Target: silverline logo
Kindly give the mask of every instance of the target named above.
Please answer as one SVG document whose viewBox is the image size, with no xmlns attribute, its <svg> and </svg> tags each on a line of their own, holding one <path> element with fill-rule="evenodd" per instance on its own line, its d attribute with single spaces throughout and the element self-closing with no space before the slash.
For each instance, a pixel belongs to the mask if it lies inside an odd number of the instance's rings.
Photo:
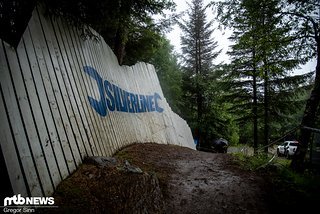
<svg viewBox="0 0 320 214">
<path fill-rule="evenodd" d="M 4 200 L 4 206 L 16 205 L 17 206 L 26 206 L 24 205 L 30 206 L 49 205 L 54 205 L 54 198 L 52 197 L 22 197 L 21 194 L 17 194 L 19 195 L 15 195 L 12 197 L 6 197 Z"/>
</svg>

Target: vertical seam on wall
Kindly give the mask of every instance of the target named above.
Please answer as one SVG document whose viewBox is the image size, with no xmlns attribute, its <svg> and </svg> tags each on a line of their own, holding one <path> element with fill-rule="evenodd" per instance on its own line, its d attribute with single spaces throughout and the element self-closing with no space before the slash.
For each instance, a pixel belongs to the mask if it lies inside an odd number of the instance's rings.
<svg viewBox="0 0 320 214">
<path fill-rule="evenodd" d="M 51 173 L 50 169 L 49 168 L 47 158 L 44 151 L 41 141 L 39 132 L 38 127 L 38 126 L 35 119 L 34 113 L 35 112 L 31 111 L 32 113 L 32 117 L 34 121 L 35 126 L 37 127 L 36 129 L 37 135 L 39 139 L 39 142 L 43 156 L 45 160 L 45 164 L 47 168 L 50 178 L 51 183 L 54 191 L 55 189 L 55 188 Z M 30 61 L 29 57 L 26 51 L 26 47 L 24 39 L 22 39 L 22 41 L 24 46 L 24 50 L 26 53 L 28 63 L 30 70 L 30 74 L 31 72 L 33 82 L 35 82 L 33 73 L 31 68 Z M 30 107 L 31 110 L 32 108 L 30 104 L 30 102 L 29 93 L 27 89 L 26 91 Z M 35 88 L 37 99 L 39 100 L 39 97 L 38 92 Z M 43 110 L 41 107 L 40 109 L 42 117 L 43 118 L 44 118 L 43 114 Z M 47 125 L 45 122 L 47 133 L 49 133 L 47 126 Z M 24 82 L 25 87 L 26 89 L 25 80 Z M 41 105 L 41 103 L 39 102 L 40 107 Z M 22 71 L 21 74 L 23 77 Z M 56 161 L 57 167 L 58 165 Z M 52 150 L 53 152 L 53 147 Z M 49 135 L 48 136 L 49 138 Z M 55 155 L 54 156 L 55 158 Z"/>
<path fill-rule="evenodd" d="M 69 165 L 67 163 L 66 155 L 62 145 L 61 138 L 58 132 L 56 121 L 55 122 L 53 112 L 51 107 L 49 106 L 50 113 L 53 119 L 53 122 L 56 134 L 57 134 L 57 136 L 61 150 L 61 151 L 63 155 L 66 166 L 68 173 L 69 175 L 70 173 Z M 39 71 L 43 84 L 47 99 L 48 103 L 50 103 L 48 95 L 48 89 L 45 87 L 44 82 L 44 78 L 40 67 L 39 67 Z M 40 66 L 38 59 L 38 57 L 37 56 L 38 67 L 39 66 Z M 34 47 L 34 43 L 32 37 L 31 35 L 31 38 Z M 51 81 L 50 79 L 50 84 L 52 88 L 52 85 Z M 31 34 L 32 36 L 30 29 L 29 28 L 30 36 Z M 45 63 L 46 68 L 47 68 L 47 64 Z M 61 174 L 60 174 L 61 176 L 63 175 Z M 53 142 L 52 140 L 51 143 Z M 35 50 L 35 47 L 34 48 Z"/>
<path fill-rule="evenodd" d="M 86 74 L 84 74 L 83 67 L 85 64 L 86 59 L 85 55 L 83 51 L 83 48 L 81 48 L 80 52 L 82 53 L 80 58 L 81 58 L 82 64 L 81 70 L 80 72 L 82 76 L 83 81 L 84 80 L 89 77 L 85 77 Z M 99 142 L 96 142 L 99 148 L 101 155 L 103 155 L 103 152 L 101 148 L 101 143 L 98 143 L 102 141 L 102 139 L 99 130 L 94 130 L 95 134 L 96 132 L 97 140 Z M 87 97 L 88 95 L 88 90 L 91 94 L 93 89 L 92 88 L 89 84 L 89 80 L 86 85 L 86 83 L 84 83 L 85 87 L 87 90 Z M 94 124 L 95 122 L 96 127 L 98 127 L 97 122 L 93 114 L 95 113 L 90 110 L 88 111 L 91 112 L 91 118 L 93 122 Z M 78 38 L 79 40 L 79 37 L 76 37 L 76 39 Z M 82 59 L 82 56 L 84 58 Z M 90 61 L 89 59 L 88 61 Z M 87 101 L 88 103 L 88 100 Z M 90 108 L 90 105 L 89 106 Z"/>
<path fill-rule="evenodd" d="M 81 86 L 80 82 L 80 78 L 78 74 L 78 72 L 81 72 L 81 70 L 78 59 L 77 60 L 76 48 L 72 40 L 70 32 L 68 32 L 69 37 L 70 37 L 70 41 L 68 41 L 67 34 L 66 30 L 65 32 L 64 29 L 64 27 L 61 27 L 58 23 L 58 27 L 61 33 L 63 33 L 66 37 L 66 41 L 67 39 L 65 46 L 68 45 L 69 51 L 70 49 L 71 56 L 69 60 L 70 62 L 72 59 L 73 64 L 78 68 L 79 70 L 74 70 L 73 73 L 74 78 L 77 79 L 75 82 L 76 87 L 79 94 L 79 91 L 81 95 L 84 95 L 79 97 L 81 103 L 85 104 L 84 90 Z M 83 108 L 84 117 L 81 117 L 82 121 L 84 120 L 87 122 L 88 128 L 89 130 L 86 129 L 86 127 L 84 127 L 87 137 L 88 136 L 88 132 L 89 131 L 92 138 L 91 138 L 93 142 L 92 142 L 95 149 L 96 149 L 96 146 L 94 141 L 94 137 L 92 133 L 91 127 L 89 125 L 87 115 L 91 121 L 91 118 L 88 111 L 87 112 L 87 108 Z M 92 145 L 90 142 L 90 137 L 88 137 L 88 139 L 89 146 L 92 154 L 93 155 L 95 154 L 93 150 Z M 69 42 L 71 42 L 74 48 L 73 49 L 69 47 Z M 77 84 L 77 81 L 78 81 L 80 85 Z M 74 54 L 75 58 L 73 56 Z"/>
<path fill-rule="evenodd" d="M 4 107 L 5 109 L 6 115 L 10 130 L 11 134 L 14 144 L 15 151 L 18 162 L 21 170 L 22 176 L 23 181 L 27 191 L 28 196 L 29 195 L 31 195 L 31 192 L 29 187 L 27 181 L 23 165 L 22 164 L 22 163 L 19 151 L 17 147 L 17 143 L 14 137 L 14 135 L 12 127 L 8 114 L 7 106 L 6 105 L 5 98 L 3 92 L 1 82 L 0 85 L 0 96 L 1 96 L 4 103 Z"/>
<path fill-rule="evenodd" d="M 66 63 L 64 57 L 62 57 L 62 53 L 60 45 L 58 39 L 56 31 L 51 18 L 50 16 L 50 21 L 53 31 L 56 41 L 58 47 L 60 52 L 60 56 L 62 60 L 66 75 L 69 83 L 71 82 L 70 79 L 67 68 Z M 76 118 L 75 109 L 77 109 L 77 107 L 74 108 L 72 104 L 72 102 L 70 98 L 71 97 L 70 94 L 67 89 L 65 80 L 63 77 L 62 72 L 61 74 L 66 90 L 66 94 L 67 92 L 69 103 L 70 101 L 71 110 L 73 114 L 75 119 L 76 127 L 74 128 L 78 129 L 80 137 L 82 142 L 84 142 L 79 126 L 78 122 Z M 80 148 L 79 144 L 81 143 L 76 140 L 77 138 L 74 131 L 73 126 L 71 126 L 72 130 L 74 134 L 74 137 L 76 141 L 77 148 L 80 155 L 81 160 L 83 161 L 83 159 Z M 83 145 L 86 156 L 88 156 L 88 153 L 84 145 L 83 143 Z M 70 83 L 70 87 L 73 95 L 74 94 L 75 94 L 73 89 Z M 71 125 L 70 117 L 69 115 L 69 122 Z M 61 72 L 61 69 L 60 70 Z"/>
<path fill-rule="evenodd" d="M 97 115 L 99 119 L 99 124 L 102 131 L 103 129 L 104 139 L 102 142 L 102 146 L 106 155 L 108 152 L 110 156 L 111 155 L 111 151 L 108 151 L 107 146 L 104 144 L 108 143 L 112 143 L 110 142 L 106 142 L 104 141 L 109 140 L 109 136 L 108 138 L 107 134 L 104 119 L 99 115 Z M 101 64 L 99 63 L 95 60 L 94 61 L 93 52 L 94 47 L 91 47 L 94 45 L 88 45 L 91 46 L 87 48 L 89 48 L 89 58 L 91 58 L 92 63 L 96 66 L 102 67 L 97 64 Z M 104 84 L 104 77 L 103 79 L 103 86 Z M 105 91 L 102 92 L 105 93 Z M 109 113 L 110 112 L 106 113 L 109 114 Z M 99 70 L 101 69 L 100 67 Z M 96 67 L 95 69 L 97 69 Z"/>
<path fill-rule="evenodd" d="M 35 128 L 39 142 L 42 154 L 45 161 L 45 163 L 49 176 L 53 189 L 54 189 L 53 181 L 51 176 L 50 171 L 48 168 L 48 166 L 47 159 L 46 159 L 42 144 L 41 145 L 41 141 L 39 133 L 37 126 L 37 124 L 34 116 L 34 112 L 32 111 L 32 107 L 31 105 L 29 93 L 27 89 L 25 81 L 23 81 L 24 88 L 27 96 L 28 104 L 30 109 L 33 122 L 35 126 Z M 22 71 L 21 63 L 19 57 L 18 58 L 18 53 L 16 52 L 17 57 L 20 69 L 20 74 L 22 77 L 22 78 L 24 77 Z M 39 180 L 41 179 L 39 175 Z M 42 185 L 41 181 L 40 184 Z M 30 149 L 31 151 L 31 146 Z"/>
<path fill-rule="evenodd" d="M 1 197 L 3 196 L 7 196 L 12 195 L 14 194 L 12 185 L 10 179 L 9 173 L 8 171 L 8 167 L 6 163 L 5 157 L 4 157 L 2 148 L 0 143 L 0 166 L 4 172 L 5 174 L 6 175 L 1 175 L 2 179 L 1 180 L 2 185 L 5 185 L 5 190 L 1 190 L 0 196 L 0 200 L 3 199 L 5 199 Z M 4 184 L 4 179 L 7 181 Z M 2 91 L 1 87 L 0 90 Z M 4 195 L 7 194 L 9 194 L 8 195 Z M 7 177 L 5 178 L 3 177 Z M 1 93 L 2 95 L 2 92 Z"/>
<path fill-rule="evenodd" d="M 3 44 L 5 56 L 7 61 L 10 77 L 15 96 L 15 100 L 16 100 L 19 112 L 20 118 L 21 116 L 21 121 L 23 126 L 24 132 L 25 137 L 26 137 L 28 148 L 30 151 L 31 157 L 36 173 L 36 175 L 39 181 L 41 191 L 44 196 L 45 194 L 41 180 L 39 173 L 39 171 L 37 167 L 35 159 L 32 148 L 31 147 L 30 140 L 28 136 L 28 132 L 27 132 L 25 123 L 24 119 L 22 115 L 21 108 L 20 104 L 17 98 L 17 93 L 16 89 L 12 75 L 12 71 L 9 64 L 7 53 L 7 51 Z M 20 62 L 18 58 L 17 54 L 15 51 L 15 55 L 17 58 L 18 63 L 20 71 L 21 73 L 21 67 Z"/>
<path fill-rule="evenodd" d="M 94 121 L 96 125 L 97 130 L 94 131 L 97 132 L 99 136 L 98 143 L 100 150 L 103 156 L 105 154 L 105 150 L 103 146 L 103 138 L 101 133 L 99 129 L 101 128 L 101 123 L 99 122 L 99 118 L 96 117 L 101 117 L 94 112 L 93 113 Z M 93 65 L 93 63 L 90 58 L 90 56 L 88 56 L 90 54 L 88 48 L 89 47 L 84 47 L 87 49 L 88 53 L 87 53 L 88 55 L 84 54 L 83 53 L 84 58 L 84 60 Z M 94 89 L 91 81 L 87 81 L 89 90 L 91 94 L 94 94 Z M 86 76 L 85 78 L 89 78 L 90 77 Z M 81 73 L 84 75 L 86 75 L 87 74 Z M 85 43 L 84 46 L 87 46 Z M 90 108 L 92 109 L 91 106 Z M 81 51 L 83 52 L 83 50 Z"/>
<path fill-rule="evenodd" d="M 74 52 L 75 58 L 77 62 L 79 69 L 77 76 L 78 79 L 84 81 L 83 73 L 82 68 L 83 70 L 83 64 L 80 56 L 78 55 L 82 54 L 80 52 L 78 43 L 77 43 L 75 38 L 72 37 L 76 35 L 71 34 L 74 33 L 72 28 L 69 32 L 70 40 L 73 46 L 78 48 L 74 48 Z M 94 130 L 94 127 L 90 126 L 90 124 L 88 124 L 89 130 L 91 134 L 94 147 L 96 151 L 96 155 L 100 155 L 98 154 L 102 152 L 99 150 L 98 138 L 97 134 Z M 89 107 L 90 107 L 86 98 L 88 93 L 86 85 L 86 83 L 83 83 L 82 87 L 80 86 L 82 93 L 85 96 L 82 98 L 84 103 Z M 88 118 L 86 118 L 88 122 L 90 119 L 90 123 L 93 124 L 92 112 L 90 112 L 89 108 L 84 108 L 86 109 Z"/>
<path fill-rule="evenodd" d="M 16 140 L 14 136 L 15 136 L 13 130 L 10 118 L 9 117 L 8 108 L 6 104 L 5 99 L 3 92 L 1 82 L 0 84 L 0 90 L 2 98 L 5 103 L 5 106 L 4 104 L 6 114 L 10 129 L 11 133 L 11 134 L 13 137 L 14 145 L 18 159 L 18 160 L 21 170 L 24 181 L 27 191 L 28 195 L 31 195 L 30 187 L 29 187 L 26 176 L 25 171 L 25 170 L 22 163 L 20 154 L 18 149 Z M 7 63 L 8 65 L 8 60 L 4 45 L 4 44 L 3 40 L 2 43 L 3 49 Z M 9 65 L 8 68 L 10 75 L 10 79 L 11 77 L 11 71 Z"/>
<path fill-rule="evenodd" d="M 52 144 L 53 140 L 49 133 L 49 129 L 46 120 L 45 121 L 46 128 L 48 132 L 48 136 L 50 140 L 50 145 L 52 149 L 57 166 L 60 177 L 62 180 L 62 175 L 61 170 L 58 163 L 55 151 Z M 38 67 L 40 76 L 42 85 L 44 89 L 45 95 L 48 103 L 49 103 L 49 99 L 44 85 L 43 78 L 39 64 L 38 58 L 36 56 L 36 60 Z M 31 37 L 31 32 L 28 26 L 27 29 L 29 31 L 31 43 L 34 50 L 35 52 L 35 48 L 32 36 Z M 53 119 L 53 114 L 51 108 L 49 107 L 50 113 L 50 115 Z M 32 72 L 31 72 L 34 83 L 35 81 L 34 73 Z M 37 89 L 36 87 L 36 89 L 37 95 L 39 100 L 40 100 L 39 93 Z M 45 118 L 44 115 L 43 108 L 41 108 L 41 110 L 43 118 Z M 55 130 L 57 133 L 57 129 L 56 127 L 54 119 L 53 121 Z M 59 139 L 59 144 L 61 148 L 60 140 L 59 136 L 57 135 Z M 29 63 L 30 61 L 28 54 L 27 53 L 28 59 Z M 66 160 L 64 153 L 62 152 L 63 155 L 65 160 Z M 41 102 L 40 102 L 40 106 L 43 107 Z M 36 52 L 35 53 L 36 55 Z M 67 167 L 68 169 L 68 166 Z"/>
<path fill-rule="evenodd" d="M 71 82 L 70 77 L 69 75 L 71 75 L 74 81 L 75 89 L 72 88 L 74 87 L 70 87 L 72 91 L 72 94 L 76 94 L 74 92 L 76 91 L 79 96 L 79 91 L 72 71 L 73 69 L 71 66 L 71 59 L 70 61 L 69 56 L 66 52 L 67 59 L 65 60 L 68 61 L 71 73 L 69 74 L 68 73 L 66 69 L 67 78 L 68 76 L 68 81 Z M 57 26 L 57 30 L 54 25 L 51 16 L 50 18 L 51 24 L 52 24 L 55 35 L 57 38 L 57 32 L 60 34 L 61 38 L 61 45 L 66 51 L 66 47 L 62 38 L 62 34 L 58 26 L 57 24 Z M 84 129 L 85 129 L 84 124 L 83 118 L 80 111 L 79 104 L 77 101 L 77 99 L 75 99 L 75 102 L 77 111 L 79 114 L 80 119 Z M 86 156 L 88 156 L 88 152 L 86 147 L 85 144 L 86 143 L 83 138 L 82 134 L 81 133 L 82 143 L 83 141 L 83 146 L 85 150 L 86 154 Z M 89 144 L 89 140 L 88 133 L 86 132 L 84 133 L 88 142 Z M 57 39 L 57 43 L 59 47 L 60 52 L 62 53 L 62 51 L 58 40 Z M 67 67 L 66 64 L 64 57 L 62 57 L 62 59 L 65 65 L 65 67 Z M 79 133 L 80 131 L 79 125 L 77 119 L 76 121 L 78 125 Z M 56 25 L 57 23 L 56 21 Z"/>
<path fill-rule="evenodd" d="M 63 129 L 64 132 L 66 137 L 68 140 L 67 145 L 68 143 L 69 147 L 74 163 L 77 169 L 77 163 L 75 157 L 74 158 L 74 153 L 70 144 L 70 142 L 68 134 L 66 132 L 66 128 L 62 118 L 61 111 L 60 106 L 59 108 L 58 102 L 57 104 L 59 115 L 62 121 Z M 49 50 L 48 42 L 47 41 L 43 27 L 43 25 L 41 21 L 40 15 L 37 8 L 36 9 L 36 10 L 38 14 L 40 24 L 41 28 L 45 41 L 47 49 Z M 50 61 L 51 61 L 51 65 L 53 68 L 54 70 L 54 66 L 50 52 L 49 51 Z M 58 84 L 60 95 L 63 96 L 61 93 L 61 89 L 59 84 L 58 81 L 57 82 Z M 49 78 L 53 91 L 54 89 L 51 78 Z M 56 95 L 54 92 L 53 95 L 57 103 L 57 101 Z M 54 71 L 54 75 L 57 81 L 57 77 Z M 64 100 L 62 98 L 63 105 L 65 106 Z M 71 173 L 69 169 L 69 174 Z"/>
<path fill-rule="evenodd" d="M 119 146 L 116 140 L 116 135 L 114 134 L 114 130 L 113 128 L 109 128 L 109 123 L 111 126 L 111 111 L 108 111 L 108 113 L 106 117 L 105 118 L 105 127 L 109 132 L 109 133 L 114 136 L 107 135 L 107 139 L 108 138 L 110 142 L 106 142 L 110 144 L 109 147 L 107 144 L 107 148 L 109 148 L 109 154 L 111 155 L 113 151 L 114 150 L 118 150 L 119 148 Z M 97 50 L 98 51 L 96 47 L 94 47 L 95 54 L 98 58 L 98 60 L 99 62 L 104 62 L 104 61 L 103 57 L 102 59 L 100 58 L 104 56 L 103 55 L 100 51 L 101 54 L 97 54 Z M 105 74 L 107 78 L 108 67 L 102 66 L 101 63 L 99 63 L 100 66 L 102 70 L 103 68 L 106 70 Z M 99 39 L 102 40 L 101 35 Z M 111 137 L 111 141 L 110 139 Z M 104 85 L 104 82 L 103 83 Z M 117 146 L 114 146 L 115 145 Z"/>
</svg>

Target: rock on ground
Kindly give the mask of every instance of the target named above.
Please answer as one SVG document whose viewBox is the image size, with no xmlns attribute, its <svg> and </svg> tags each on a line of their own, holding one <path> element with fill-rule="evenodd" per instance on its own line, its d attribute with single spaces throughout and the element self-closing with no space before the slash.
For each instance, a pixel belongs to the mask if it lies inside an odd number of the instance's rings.
<svg viewBox="0 0 320 214">
<path fill-rule="evenodd" d="M 271 213 L 268 207 L 267 187 L 265 180 L 252 172 L 242 170 L 233 162 L 233 158 L 228 154 L 221 154 L 201 152 L 182 147 L 148 143 L 146 144 L 135 144 L 125 148 L 117 153 L 115 157 L 106 159 L 99 157 L 85 163 L 74 173 L 60 184 L 54 195 L 56 204 L 59 208 L 55 210 L 51 209 L 47 212 L 72 213 L 172 213 L 176 214 L 195 213 L 260 213 Z"/>
</svg>

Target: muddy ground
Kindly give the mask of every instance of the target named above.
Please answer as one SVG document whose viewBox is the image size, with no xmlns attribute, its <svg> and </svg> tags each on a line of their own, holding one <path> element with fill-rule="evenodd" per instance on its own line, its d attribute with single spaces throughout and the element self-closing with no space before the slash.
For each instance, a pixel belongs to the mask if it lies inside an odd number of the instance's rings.
<svg viewBox="0 0 320 214">
<path fill-rule="evenodd" d="M 59 208 L 47 210 L 51 213 L 176 213 L 225 213 L 260 213 L 274 213 L 269 183 L 262 177 L 253 172 L 240 169 L 230 154 L 222 154 L 201 152 L 181 147 L 149 143 L 147 144 L 135 144 L 120 151 L 112 158 L 102 160 L 102 166 L 93 161 L 87 161 L 74 173 L 60 184 L 55 194 L 55 203 Z"/>
</svg>

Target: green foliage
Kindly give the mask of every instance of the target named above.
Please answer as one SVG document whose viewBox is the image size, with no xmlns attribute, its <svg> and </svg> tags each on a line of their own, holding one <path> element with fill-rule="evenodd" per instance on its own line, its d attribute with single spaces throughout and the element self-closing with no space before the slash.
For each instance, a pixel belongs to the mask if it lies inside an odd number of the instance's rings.
<svg viewBox="0 0 320 214">
<path fill-rule="evenodd" d="M 312 58 L 317 58 L 317 63 L 315 73 L 315 80 L 309 97 L 306 103 L 305 108 L 301 122 L 301 126 L 314 127 L 317 125 L 317 114 L 320 104 L 320 57 L 320 24 L 319 26 L 320 18 L 320 5 L 318 0 L 303 1 L 295 0 L 289 0 L 283 12 L 287 25 L 291 27 L 292 31 L 292 38 L 295 48 L 297 56 L 306 62 L 308 60 Z M 301 151 L 299 156 L 293 160 L 292 165 L 296 170 L 303 170 L 303 161 L 306 154 L 308 145 L 310 140 L 311 132 L 306 129 L 302 129 L 300 138 L 299 140 L 301 144 Z"/>
<path fill-rule="evenodd" d="M 120 63 L 132 64 L 138 61 L 149 61 L 159 44 L 161 31 L 168 27 L 166 22 L 160 23 L 156 23 L 152 16 L 156 14 L 162 14 L 164 9 L 173 9 L 175 5 L 172 0 L 128 0 L 124 1 L 118 0 L 38 0 L 45 3 L 49 12 L 55 15 L 62 16 L 67 19 L 75 25 L 83 29 L 86 34 L 90 34 L 90 30 L 88 30 L 87 26 L 91 27 L 101 34 L 102 36 L 115 53 Z"/>
<path fill-rule="evenodd" d="M 302 189 L 305 188 L 315 187 L 320 188 L 320 183 L 316 184 L 320 178 L 316 173 L 306 171 L 305 173 L 298 173 L 290 169 L 290 160 L 283 158 L 277 158 L 273 159 L 273 161 L 269 163 L 271 157 L 263 153 L 258 153 L 252 156 L 245 155 L 241 153 L 231 154 L 235 157 L 235 161 L 243 168 L 249 170 L 254 170 L 259 171 L 259 170 L 264 173 L 269 173 L 273 176 L 273 180 L 275 183 L 280 182 L 292 183 L 295 186 Z M 261 171 L 262 167 L 264 167 L 262 171 Z"/>
<path fill-rule="evenodd" d="M 320 21 L 319 11 L 320 5 L 318 0 L 310 0 L 306 1 L 298 0 L 287 0 L 282 3 L 282 9 L 281 13 L 283 17 L 284 24 L 288 26 L 291 30 L 291 37 L 292 45 L 294 45 L 294 50 L 293 52 L 296 56 L 303 63 L 307 62 L 313 58 L 317 58 L 319 54 L 319 50 L 317 50 L 317 43 L 319 43 L 320 31 L 319 21 Z"/>
<path fill-rule="evenodd" d="M 320 178 L 318 174 L 308 173 L 300 174 L 293 171 L 289 168 L 289 161 L 285 159 L 280 158 L 275 160 L 272 164 L 265 167 L 261 171 L 259 167 L 268 161 L 265 155 L 255 155 L 251 157 L 239 154 L 235 154 L 236 160 L 242 168 L 249 170 L 254 170 L 262 175 L 270 184 L 268 191 L 269 191 L 269 199 L 273 205 L 271 208 L 272 209 L 277 212 L 293 212 L 293 214 L 297 210 L 303 208 L 305 211 L 310 210 L 314 210 L 317 206 L 318 201 L 320 194 Z"/>
<path fill-rule="evenodd" d="M 301 174 L 297 173 L 286 167 L 281 167 L 278 171 L 274 172 L 269 172 L 269 177 L 273 186 L 272 196 L 274 199 L 274 203 L 275 207 L 281 207 L 277 211 L 293 212 L 297 210 L 297 209 L 301 209 L 302 204 L 305 210 L 315 210 L 318 202 L 320 189 L 320 179 L 319 175 L 313 174 Z"/>
<path fill-rule="evenodd" d="M 158 50 L 159 49 L 161 49 L 162 41 L 162 37 L 160 33 L 158 30 L 153 28 L 154 27 L 148 26 L 150 27 L 142 28 L 135 28 L 131 29 L 128 36 L 129 38 L 126 44 L 125 51 L 126 51 L 126 55 L 125 55 L 123 64 L 131 65 L 136 63 L 137 61 L 150 62 L 152 62 L 151 61 Z"/>
<path fill-rule="evenodd" d="M 152 58 L 150 62 L 155 66 L 162 90 L 172 110 L 178 114 L 181 114 L 183 106 L 182 99 L 182 72 L 180 67 L 178 63 L 177 56 L 173 52 L 173 48 L 170 44 L 168 40 L 162 37 L 161 42 L 161 46 L 157 49 Z"/>
<path fill-rule="evenodd" d="M 255 170 L 267 163 L 269 161 L 270 157 L 269 157 L 265 154 L 260 153 L 252 156 L 245 155 L 241 153 L 237 153 L 232 155 L 237 158 L 235 160 L 243 169 L 250 170 Z"/>
<path fill-rule="evenodd" d="M 269 158 L 264 154 L 259 154 L 252 156 L 246 156 L 242 154 L 234 154 L 235 160 L 243 169 L 256 171 L 257 173 L 261 173 L 264 178 L 270 182 L 271 189 L 269 189 L 269 198 L 274 206 L 273 208 L 278 212 L 293 212 L 301 208 L 301 204 L 306 211 L 317 206 L 317 200 L 319 199 L 320 181 L 320 176 L 317 174 L 307 172 L 302 174 L 295 172 L 289 168 L 290 164 L 289 160 L 281 158 L 275 158 L 271 164 L 266 165 L 270 158 Z M 265 166 L 262 169 L 261 166 Z"/>
<path fill-rule="evenodd" d="M 234 42 L 232 49 L 229 53 L 231 57 L 231 64 L 225 67 L 226 74 L 224 78 L 226 86 L 229 90 L 225 97 L 226 101 L 231 103 L 230 112 L 234 114 L 237 119 L 242 134 L 240 141 L 252 141 L 253 135 L 262 136 L 257 140 L 268 142 L 268 139 L 277 138 L 287 130 L 296 126 L 299 122 L 298 117 L 294 116 L 297 112 L 301 113 L 301 109 L 306 100 L 300 98 L 308 89 L 308 80 L 310 80 L 312 73 L 302 75 L 292 76 L 289 73 L 303 61 L 294 55 L 294 46 L 291 42 L 291 32 L 287 25 L 283 24 L 282 16 L 280 16 L 282 3 L 278 0 L 228 0 L 218 4 L 216 8 L 218 13 L 217 17 L 222 25 L 232 28 L 234 32 L 230 39 Z M 256 131 L 261 133 L 255 133 L 253 128 L 255 124 L 257 128 Z"/>
<path fill-rule="evenodd" d="M 223 104 L 220 94 L 223 93 L 219 84 L 219 79 L 222 75 L 221 71 L 213 65 L 213 61 L 221 51 L 217 51 L 217 43 L 212 37 L 214 30 L 212 27 L 213 21 L 208 21 L 206 17 L 206 11 L 209 6 L 203 4 L 203 0 L 194 0 L 189 4 L 189 8 L 186 13 L 187 17 L 181 21 L 179 25 L 183 32 L 181 39 L 182 50 L 183 82 L 183 91 L 185 92 L 183 97 L 185 109 L 183 117 L 187 120 L 194 132 L 194 136 L 200 140 L 202 145 L 215 139 L 222 137 L 234 143 L 238 140 L 237 129 L 233 122 L 233 118 L 226 112 L 227 106 Z"/>
</svg>

